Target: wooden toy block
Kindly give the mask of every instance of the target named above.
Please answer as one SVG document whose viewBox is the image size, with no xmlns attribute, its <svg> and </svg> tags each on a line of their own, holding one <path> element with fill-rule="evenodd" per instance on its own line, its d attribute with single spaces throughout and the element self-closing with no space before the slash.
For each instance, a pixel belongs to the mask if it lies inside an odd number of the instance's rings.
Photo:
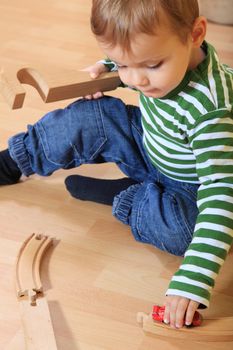
<svg viewBox="0 0 233 350">
<path fill-rule="evenodd" d="M 56 342 L 53 329 L 48 306 L 46 299 L 44 295 L 40 277 L 40 265 L 44 254 L 53 241 L 52 239 L 46 236 L 33 234 L 25 241 L 20 250 L 17 258 L 15 275 L 16 285 L 16 290 L 19 302 L 21 319 L 23 327 L 25 343 L 25 349 L 30 350 L 57 350 Z"/>
<path fill-rule="evenodd" d="M 226 317 L 209 319 L 203 320 L 201 326 L 197 327 L 185 327 L 178 329 L 174 329 L 167 325 L 163 323 L 154 321 L 151 314 L 146 314 L 140 311 L 137 315 L 137 321 L 141 324 L 144 331 L 149 334 L 155 336 L 164 337 L 167 339 L 171 338 L 194 341 L 211 342 L 229 342 L 233 341 L 233 317 Z"/>
<path fill-rule="evenodd" d="M 102 74 L 98 79 L 92 79 L 88 72 L 76 70 L 60 70 L 54 67 L 49 67 L 37 66 L 33 68 L 28 67 L 24 68 L 5 64 L 5 67 L 0 70 L 0 92 L 12 109 L 22 108 L 26 94 L 25 90 L 21 84 L 27 84 L 33 86 L 38 92 L 45 103 L 80 97 L 100 91 L 104 92 L 116 89 L 120 84 L 119 74 L 111 72 Z"/>
</svg>

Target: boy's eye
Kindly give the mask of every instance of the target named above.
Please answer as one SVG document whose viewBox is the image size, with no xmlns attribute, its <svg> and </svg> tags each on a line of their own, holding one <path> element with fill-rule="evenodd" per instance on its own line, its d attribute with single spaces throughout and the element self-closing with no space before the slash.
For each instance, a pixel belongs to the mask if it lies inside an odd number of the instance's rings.
<svg viewBox="0 0 233 350">
<path fill-rule="evenodd" d="M 126 66 L 122 65 L 118 65 L 120 64 L 117 65 L 118 69 L 126 68 Z"/>
<path fill-rule="evenodd" d="M 159 62 L 158 64 L 149 66 L 146 68 L 153 69 L 157 69 L 162 65 L 163 61 Z"/>
<path fill-rule="evenodd" d="M 149 65 L 145 68 L 152 69 L 158 69 L 163 63 L 163 61 L 162 61 L 157 64 L 153 65 Z M 126 65 L 122 65 L 116 64 L 118 69 L 123 69 L 128 67 Z"/>
</svg>

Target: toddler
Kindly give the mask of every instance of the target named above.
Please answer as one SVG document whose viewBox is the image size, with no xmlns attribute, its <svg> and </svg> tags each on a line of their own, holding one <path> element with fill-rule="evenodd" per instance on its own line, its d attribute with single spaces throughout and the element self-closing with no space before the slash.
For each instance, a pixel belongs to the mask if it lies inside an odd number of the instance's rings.
<svg viewBox="0 0 233 350">
<path fill-rule="evenodd" d="M 93 78 L 107 70 L 117 70 L 123 86 L 136 90 L 139 95 L 139 107 L 127 105 L 117 98 L 103 96 L 101 92 L 77 101 L 63 109 L 51 111 L 34 125 L 29 125 L 27 130 L 10 138 L 8 149 L 0 153 L 0 185 L 16 183 L 22 174 L 29 176 L 36 173 L 46 177 L 61 168 L 67 169 L 86 164 L 115 162 L 128 178 L 111 184 L 109 196 L 113 197 L 113 215 L 122 222 L 129 225 L 136 240 L 153 245 L 167 252 L 184 257 L 179 269 L 174 275 L 166 292 L 164 321 L 177 328 L 191 324 L 197 308 L 208 307 L 211 293 L 218 273 L 231 246 L 233 234 L 233 163 L 232 70 L 219 62 L 215 49 L 205 41 L 206 19 L 199 15 L 198 0 L 93 0 L 91 18 L 92 30 L 107 59 L 97 63 L 88 69 Z M 79 196 L 75 178 L 67 177 L 66 184 L 72 195 Z M 80 189 L 85 183 L 78 177 Z M 103 202 L 112 202 L 104 197 Z M 94 193 L 92 199 L 99 195 Z"/>
</svg>

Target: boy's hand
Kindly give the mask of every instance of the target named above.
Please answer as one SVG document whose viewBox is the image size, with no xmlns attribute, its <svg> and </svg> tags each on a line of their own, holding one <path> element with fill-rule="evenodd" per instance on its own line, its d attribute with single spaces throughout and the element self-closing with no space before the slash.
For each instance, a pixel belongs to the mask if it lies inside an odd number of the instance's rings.
<svg viewBox="0 0 233 350">
<path fill-rule="evenodd" d="M 191 324 L 193 320 L 194 314 L 197 309 L 199 305 L 199 303 L 191 300 L 187 298 L 178 296 L 173 296 L 171 295 L 166 297 L 165 304 L 164 322 L 168 325 L 169 323 L 172 328 L 180 328 L 184 326 L 185 325 L 191 325 Z"/>
<path fill-rule="evenodd" d="M 108 71 L 104 64 L 98 62 L 93 65 L 86 67 L 83 71 L 89 72 L 92 79 L 96 79 L 97 78 L 103 73 Z M 93 99 L 97 99 L 103 96 L 103 93 L 99 91 L 92 95 L 88 95 L 84 97 L 89 100 Z"/>
</svg>

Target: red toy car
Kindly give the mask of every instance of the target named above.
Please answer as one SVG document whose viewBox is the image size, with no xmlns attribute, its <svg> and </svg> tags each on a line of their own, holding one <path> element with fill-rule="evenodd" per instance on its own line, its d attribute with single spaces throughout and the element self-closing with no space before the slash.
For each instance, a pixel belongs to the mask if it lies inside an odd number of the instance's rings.
<svg viewBox="0 0 233 350">
<path fill-rule="evenodd" d="M 160 323 L 163 322 L 164 314 L 165 310 L 165 306 L 161 306 L 161 307 L 157 305 L 154 305 L 153 308 L 152 316 L 153 320 L 160 322 Z M 200 313 L 196 311 L 194 315 L 192 324 L 189 326 L 186 327 L 195 326 L 200 326 L 202 321 L 202 318 Z"/>
</svg>

